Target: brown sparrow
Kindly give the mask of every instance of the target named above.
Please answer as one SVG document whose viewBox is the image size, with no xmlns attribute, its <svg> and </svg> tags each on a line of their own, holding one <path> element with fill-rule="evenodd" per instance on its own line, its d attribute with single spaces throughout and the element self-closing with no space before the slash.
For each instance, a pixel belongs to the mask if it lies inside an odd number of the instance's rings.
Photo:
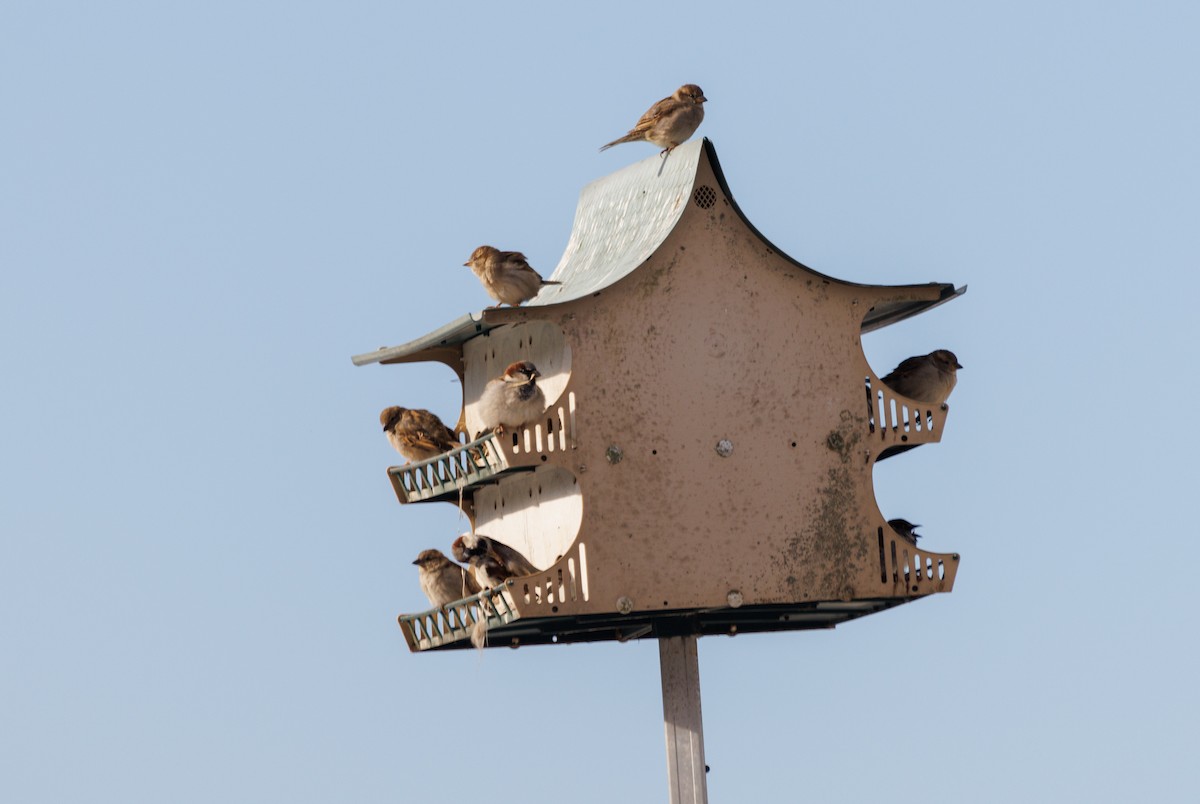
<svg viewBox="0 0 1200 804">
<path fill-rule="evenodd" d="M 440 608 L 451 602 L 479 593 L 481 589 L 473 576 L 462 567 L 452 562 L 442 553 L 435 549 L 428 549 L 421 552 L 412 563 L 418 567 L 420 586 L 433 607 Z"/>
<path fill-rule="evenodd" d="M 393 406 L 383 410 L 379 416 L 384 431 L 393 447 L 410 461 L 418 461 L 430 458 L 461 446 L 453 431 L 434 414 L 424 409 L 409 409 Z"/>
<path fill-rule="evenodd" d="M 601 152 L 619 143 L 642 141 L 650 142 L 663 148 L 662 156 L 669 152 L 692 136 L 702 122 L 704 115 L 703 105 L 707 100 L 699 86 L 692 84 L 682 85 L 671 97 L 662 99 L 653 105 L 627 134 L 601 147 Z"/>
<path fill-rule="evenodd" d="M 904 519 L 898 518 L 889 520 L 888 523 L 897 534 L 910 543 L 915 546 L 920 536 L 914 529 L 921 526 L 913 524 Z"/>
<path fill-rule="evenodd" d="M 467 563 L 470 567 L 475 579 L 482 588 L 489 589 L 500 585 L 508 578 L 535 574 L 539 571 L 518 551 L 499 541 L 477 534 L 464 533 L 453 542 L 452 552 L 456 560 Z"/>
<path fill-rule="evenodd" d="M 475 249 L 470 258 L 464 265 L 470 268 L 481 281 L 487 293 L 501 305 L 508 304 L 515 307 L 537 295 L 542 286 L 562 284 L 557 281 L 545 280 L 530 266 L 522 253 L 513 251 L 500 251 L 492 246 L 484 245 Z"/>
<path fill-rule="evenodd" d="M 895 393 L 922 402 L 943 406 L 956 384 L 956 371 L 962 368 L 953 352 L 944 349 L 940 349 L 926 355 L 911 357 L 903 361 L 889 374 L 881 379 Z"/>
<path fill-rule="evenodd" d="M 527 360 L 510 364 L 502 375 L 488 382 L 480 399 L 479 414 L 485 429 L 503 433 L 505 428 L 517 428 L 536 420 L 546 409 L 546 400 L 542 390 L 535 382 L 541 375 L 535 365 Z"/>
</svg>

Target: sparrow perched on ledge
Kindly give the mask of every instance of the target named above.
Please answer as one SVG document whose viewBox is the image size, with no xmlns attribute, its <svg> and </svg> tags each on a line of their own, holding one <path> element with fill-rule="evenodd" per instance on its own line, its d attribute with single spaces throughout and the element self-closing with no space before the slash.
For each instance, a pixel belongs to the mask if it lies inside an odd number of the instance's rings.
<svg viewBox="0 0 1200 804">
<path fill-rule="evenodd" d="M 424 409 L 408 409 L 396 406 L 384 408 L 380 415 L 380 421 L 389 441 L 398 452 L 410 461 L 418 461 L 430 458 L 461 446 L 453 431 L 434 414 Z"/>
<path fill-rule="evenodd" d="M 882 380 L 894 393 L 922 402 L 943 406 L 956 384 L 956 371 L 962 368 L 953 352 L 943 349 L 939 349 L 926 355 L 910 357 L 902 362 Z"/>
<path fill-rule="evenodd" d="M 888 520 L 888 524 L 897 534 L 910 543 L 915 546 L 920 535 L 915 532 L 915 528 L 920 527 L 920 525 L 915 525 L 904 519 L 899 518 Z"/>
<path fill-rule="evenodd" d="M 546 400 L 543 392 L 536 382 L 541 375 L 535 365 L 527 360 L 510 364 L 501 376 L 488 382 L 479 402 L 479 415 L 485 429 L 503 433 L 505 428 L 516 428 L 537 420 L 546 409 Z"/>
<path fill-rule="evenodd" d="M 421 552 L 412 563 L 418 567 L 420 586 L 433 607 L 440 608 L 451 602 L 479 593 L 481 589 L 475 578 L 462 567 L 450 561 L 446 556 L 436 549 L 428 549 Z"/>
<path fill-rule="evenodd" d="M 692 84 L 682 85 L 671 97 L 662 99 L 653 105 L 627 134 L 601 147 L 601 152 L 619 143 L 643 141 L 649 142 L 664 148 L 660 155 L 664 155 L 691 137 L 703 120 L 704 114 L 703 105 L 707 100 L 699 86 Z"/>
<path fill-rule="evenodd" d="M 500 251 L 491 246 L 483 245 L 474 250 L 470 258 L 464 265 L 470 268 L 481 281 L 488 295 L 498 302 L 497 306 L 508 304 L 515 307 L 537 295 L 542 287 L 548 285 L 561 285 L 558 281 L 545 280 L 530 266 L 522 253 L 513 251 Z"/>
<path fill-rule="evenodd" d="M 499 541 L 477 534 L 464 533 L 453 542 L 452 552 L 456 560 L 469 564 L 475 579 L 482 588 L 489 589 L 500 585 L 509 578 L 534 574 L 540 571 L 518 551 Z"/>
</svg>

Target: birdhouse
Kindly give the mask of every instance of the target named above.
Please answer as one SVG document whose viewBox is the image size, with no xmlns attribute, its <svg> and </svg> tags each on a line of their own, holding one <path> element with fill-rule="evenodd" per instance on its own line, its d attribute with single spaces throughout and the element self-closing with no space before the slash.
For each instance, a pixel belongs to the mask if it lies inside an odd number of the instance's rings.
<svg viewBox="0 0 1200 804">
<path fill-rule="evenodd" d="M 581 194 L 570 240 L 548 286 L 526 305 L 466 315 L 413 342 L 353 357 L 355 364 L 441 361 L 458 373 L 464 394 L 459 429 L 479 434 L 479 399 L 486 384 L 517 360 L 536 364 L 548 407 L 538 421 L 511 432 L 489 433 L 442 456 L 386 470 L 400 503 L 446 502 L 463 507 L 475 531 L 521 551 L 540 571 L 439 609 L 399 617 L 412 650 L 466 647 L 474 624 L 486 620 L 488 646 L 498 646 L 825 628 L 954 587 L 959 555 L 921 550 L 893 530 L 876 504 L 871 473 L 876 462 L 941 439 L 949 409 L 899 396 L 882 383 L 861 349 L 861 336 L 937 306 L 964 293 L 951 284 L 861 285 L 823 275 L 781 252 L 748 221 L 734 201 L 711 143 L 702 139 L 645 160 L 588 185 Z"/>
</svg>

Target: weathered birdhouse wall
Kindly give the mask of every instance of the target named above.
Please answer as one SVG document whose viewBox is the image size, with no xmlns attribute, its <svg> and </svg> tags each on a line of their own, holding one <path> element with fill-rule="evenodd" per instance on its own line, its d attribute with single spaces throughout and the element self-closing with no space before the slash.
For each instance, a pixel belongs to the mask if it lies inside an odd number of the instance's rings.
<svg viewBox="0 0 1200 804">
<path fill-rule="evenodd" d="M 719 170 L 711 143 L 681 145 L 662 165 L 648 159 L 585 189 L 570 244 L 553 278 L 563 281 L 524 308 L 487 309 L 461 345 L 465 424 L 472 435 L 479 426 L 475 408 L 484 385 L 513 361 L 530 359 L 539 367 L 549 408 L 541 422 L 493 441 L 502 454 L 500 478 L 470 491 L 475 529 L 521 550 L 544 572 L 516 581 L 507 591 L 521 621 L 544 618 L 541 636 L 555 632 L 555 618 L 571 639 L 622 638 L 650 634 L 671 615 L 690 612 L 692 619 L 673 620 L 672 629 L 707 633 L 738 621 L 755 630 L 825 626 L 952 586 L 959 556 L 919 550 L 893 533 L 876 504 L 872 481 L 873 463 L 887 454 L 940 439 L 947 412 L 892 395 L 866 362 L 860 333 L 922 311 L 956 295 L 949 284 L 867 287 L 822 276 L 777 251 L 741 215 Z M 369 359 L 421 359 L 420 348 Z M 446 339 L 426 349 L 431 358 L 446 359 Z M 622 617 L 646 626 L 622 632 Z"/>
<path fill-rule="evenodd" d="M 572 450 L 545 455 L 545 464 L 562 468 L 576 478 L 584 509 L 578 542 L 586 547 L 590 600 L 557 600 L 557 613 L 615 611 L 630 600 L 635 611 L 728 607 L 730 592 L 739 594 L 743 605 L 849 600 L 913 593 L 902 573 L 890 572 L 891 548 L 899 540 L 899 560 L 911 563 L 917 551 L 894 535 L 876 506 L 872 483 L 872 464 L 896 439 L 873 434 L 867 386 L 881 388 L 862 351 L 860 334 L 866 312 L 884 302 L 938 300 L 943 288 L 936 285 L 889 289 L 847 285 L 813 273 L 776 251 L 742 220 L 707 160 L 699 160 L 693 191 L 674 229 L 641 266 L 602 290 L 562 304 L 484 312 L 487 323 L 549 321 L 563 330 L 573 370 L 564 390 L 573 398 Z M 911 434 L 912 443 L 939 438 L 943 412 L 931 411 L 933 429 Z M 925 579 L 941 588 L 945 577 Z"/>
</svg>

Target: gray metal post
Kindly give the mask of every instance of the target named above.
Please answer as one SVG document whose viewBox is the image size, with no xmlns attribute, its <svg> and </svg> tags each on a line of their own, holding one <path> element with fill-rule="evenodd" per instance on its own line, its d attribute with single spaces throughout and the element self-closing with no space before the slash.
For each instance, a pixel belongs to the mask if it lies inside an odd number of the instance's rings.
<svg viewBox="0 0 1200 804">
<path fill-rule="evenodd" d="M 707 793 L 700 688 L 696 636 L 659 638 L 662 687 L 670 804 L 707 804 Z"/>
</svg>

